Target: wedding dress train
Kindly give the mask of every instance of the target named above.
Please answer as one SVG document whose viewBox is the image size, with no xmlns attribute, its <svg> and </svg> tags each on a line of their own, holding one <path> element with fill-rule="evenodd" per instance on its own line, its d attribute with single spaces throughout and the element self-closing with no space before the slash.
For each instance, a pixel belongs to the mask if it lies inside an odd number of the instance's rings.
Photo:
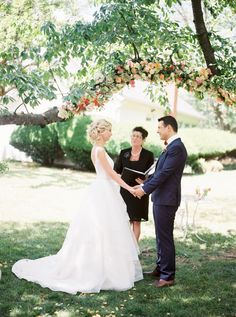
<svg viewBox="0 0 236 317">
<path fill-rule="evenodd" d="M 135 282 L 143 278 L 141 266 L 138 257 L 138 251 L 136 242 L 130 227 L 125 205 L 119 193 L 119 187 L 106 173 L 96 158 L 95 165 L 97 176 L 93 183 L 89 186 L 86 198 L 78 207 L 78 212 L 67 233 L 62 247 L 57 254 L 33 260 L 25 259 L 20 260 L 15 263 L 12 268 L 13 273 L 19 278 L 23 278 L 29 281 L 37 283 L 54 291 L 61 291 L 73 294 L 78 292 L 91 293 L 98 292 L 101 290 L 112 290 L 123 291 L 132 288 Z M 112 159 L 106 154 L 108 160 L 111 165 L 113 164 Z"/>
</svg>

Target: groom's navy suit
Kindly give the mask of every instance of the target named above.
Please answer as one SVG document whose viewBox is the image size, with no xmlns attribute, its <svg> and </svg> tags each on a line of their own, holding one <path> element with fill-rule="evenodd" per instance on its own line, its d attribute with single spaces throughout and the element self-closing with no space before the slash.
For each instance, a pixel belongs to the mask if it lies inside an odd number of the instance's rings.
<svg viewBox="0 0 236 317">
<path fill-rule="evenodd" d="M 153 208 L 153 212 L 155 225 L 157 246 L 157 268 L 160 272 L 160 278 L 166 280 L 173 280 L 175 276 L 175 250 L 173 234 L 175 214 L 181 201 L 181 180 L 187 156 L 187 152 L 180 138 L 177 138 L 170 143 L 160 156 L 156 166 L 156 169 L 153 175 L 145 181 L 142 188 L 146 194 L 152 193 Z"/>
</svg>

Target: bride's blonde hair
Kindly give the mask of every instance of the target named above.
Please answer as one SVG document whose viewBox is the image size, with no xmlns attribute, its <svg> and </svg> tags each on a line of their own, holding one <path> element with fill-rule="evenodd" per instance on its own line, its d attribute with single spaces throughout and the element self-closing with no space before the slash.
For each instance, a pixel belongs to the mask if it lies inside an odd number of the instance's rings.
<svg viewBox="0 0 236 317">
<path fill-rule="evenodd" d="M 100 134 L 104 132 L 106 130 L 110 129 L 112 126 L 112 124 L 108 121 L 104 119 L 100 119 L 96 121 L 91 123 L 88 128 L 87 130 L 87 134 L 90 141 L 93 143 L 99 140 L 100 136 Z"/>
</svg>

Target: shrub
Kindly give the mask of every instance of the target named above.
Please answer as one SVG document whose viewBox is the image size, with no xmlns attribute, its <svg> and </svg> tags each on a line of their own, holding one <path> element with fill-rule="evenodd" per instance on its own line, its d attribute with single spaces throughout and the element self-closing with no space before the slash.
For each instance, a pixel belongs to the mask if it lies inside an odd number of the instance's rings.
<svg viewBox="0 0 236 317">
<path fill-rule="evenodd" d="M 179 133 L 182 139 L 186 146 L 188 153 L 187 165 L 190 165 L 194 173 L 203 173 L 204 171 L 202 164 L 200 159 L 203 158 L 207 160 L 212 159 L 218 159 L 230 154 L 233 153 L 236 148 L 236 139 L 235 134 L 225 131 L 214 129 L 185 128 L 187 129 L 181 129 Z"/>
<path fill-rule="evenodd" d="M 7 170 L 8 172 L 8 166 L 6 162 L 2 161 L 0 163 L 0 174 L 2 174 L 6 172 Z"/>
<path fill-rule="evenodd" d="M 80 116 L 57 124 L 56 128 L 58 136 L 58 140 L 61 147 L 66 157 L 75 163 L 76 167 L 83 170 L 94 170 L 91 159 L 90 158 L 90 154 L 92 146 L 87 139 L 87 127 L 91 122 L 91 118 L 87 116 Z"/>
<path fill-rule="evenodd" d="M 92 121 L 90 117 L 86 116 L 79 116 L 69 120 L 55 124 L 50 125 L 44 128 L 36 127 L 20 127 L 13 133 L 11 144 L 31 156 L 34 161 L 47 165 L 52 164 L 54 159 L 63 151 L 64 155 L 73 162 L 77 168 L 85 170 L 94 170 L 90 157 L 90 153 L 92 145 L 88 142 L 86 132 L 88 124 Z M 236 153 L 236 141 L 235 134 L 224 131 L 211 129 L 189 128 L 179 129 L 179 134 L 186 146 L 188 153 L 187 165 L 191 166 L 193 172 L 198 173 L 204 172 L 199 159 L 203 158 L 207 160 L 221 158 L 227 155 L 231 155 Z M 111 157 L 115 160 L 122 148 L 130 147 L 130 133 L 134 125 L 122 124 L 113 124 L 113 137 L 107 144 L 106 149 Z M 149 123 L 145 123 L 144 127 L 149 131 L 148 142 L 144 144 L 145 148 L 153 152 L 155 157 L 159 157 L 163 147 L 163 141 L 160 140 L 156 133 L 154 125 Z"/>
<path fill-rule="evenodd" d="M 184 129 L 180 130 L 180 134 L 185 144 L 188 151 L 189 155 L 195 155 L 199 158 L 201 157 L 206 159 L 210 159 L 224 156 L 225 154 L 229 153 L 235 149 L 236 149 L 236 139 L 235 134 L 225 131 L 214 129 L 205 129 L 193 128 Z"/>
<path fill-rule="evenodd" d="M 235 156 L 236 150 L 236 139 L 235 134 L 225 131 L 214 129 L 186 128 L 181 128 L 178 133 L 186 146 L 188 153 L 187 165 L 191 166 L 192 171 L 196 173 L 202 173 L 203 171 L 202 165 L 199 159 L 203 158 L 207 160 L 212 159 L 218 159 L 228 155 Z M 148 143 L 144 144 L 144 147 L 152 151 L 155 157 L 159 157 L 163 147 L 163 141 L 161 141 L 156 132 L 155 125 L 147 121 L 143 126 L 148 130 L 149 134 L 147 139 Z M 118 125 L 114 124 L 113 134 L 113 138 L 119 143 L 121 148 L 129 147 L 130 145 L 129 135 L 134 125 L 131 123 L 122 123 Z"/>
<path fill-rule="evenodd" d="M 12 133 L 10 143 L 12 145 L 18 149 L 24 152 L 31 157 L 34 161 L 42 164 L 48 166 L 52 165 L 54 160 L 57 156 L 58 152 L 60 151 L 60 147 L 58 142 L 57 133 L 55 129 L 56 124 L 50 124 L 45 127 L 35 126 L 22 126 L 18 128 Z"/>
</svg>

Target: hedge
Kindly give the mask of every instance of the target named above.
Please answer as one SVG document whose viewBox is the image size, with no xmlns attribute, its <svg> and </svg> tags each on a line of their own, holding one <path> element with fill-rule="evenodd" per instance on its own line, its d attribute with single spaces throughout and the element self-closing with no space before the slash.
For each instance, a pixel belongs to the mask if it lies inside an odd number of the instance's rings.
<svg viewBox="0 0 236 317">
<path fill-rule="evenodd" d="M 56 129 L 60 146 L 66 157 L 74 163 L 76 167 L 82 170 L 94 170 L 91 159 L 90 158 L 90 154 L 92 146 L 87 139 L 87 132 L 86 134 L 87 127 L 92 121 L 90 117 L 86 116 L 80 117 L 74 117 L 74 118 L 61 123 L 57 123 Z"/>
<path fill-rule="evenodd" d="M 80 116 L 60 123 L 49 125 L 45 128 L 35 127 L 20 127 L 13 133 L 11 144 L 31 156 L 34 161 L 48 165 L 53 164 L 54 159 L 61 153 L 75 164 L 76 167 L 82 170 L 94 170 L 90 157 L 90 153 L 92 145 L 88 142 L 86 132 L 88 124 L 92 121 L 90 117 L 86 116 Z M 179 129 L 179 134 L 186 146 L 188 153 L 187 165 L 191 166 L 193 171 L 200 172 L 201 168 L 199 161 L 200 158 L 211 159 L 217 159 L 229 154 L 235 155 L 236 151 L 236 139 L 235 134 L 225 131 L 215 129 L 185 128 Z M 113 134 L 112 139 L 107 144 L 106 149 L 113 159 L 116 159 L 121 149 L 130 146 L 130 136 L 131 130 L 130 125 L 122 124 L 113 124 Z M 163 147 L 163 143 L 157 134 L 154 125 L 148 124 L 143 126 L 150 132 L 144 147 L 152 151 L 155 157 L 159 156 Z"/>
<path fill-rule="evenodd" d="M 52 124 L 45 127 L 35 126 L 20 126 L 12 133 L 10 143 L 11 145 L 24 152 L 33 159 L 33 161 L 40 163 L 44 165 L 49 166 L 53 164 L 54 160 L 57 156 L 60 151 L 60 147 L 58 141 L 57 133 L 55 128 L 56 124 Z"/>
</svg>

